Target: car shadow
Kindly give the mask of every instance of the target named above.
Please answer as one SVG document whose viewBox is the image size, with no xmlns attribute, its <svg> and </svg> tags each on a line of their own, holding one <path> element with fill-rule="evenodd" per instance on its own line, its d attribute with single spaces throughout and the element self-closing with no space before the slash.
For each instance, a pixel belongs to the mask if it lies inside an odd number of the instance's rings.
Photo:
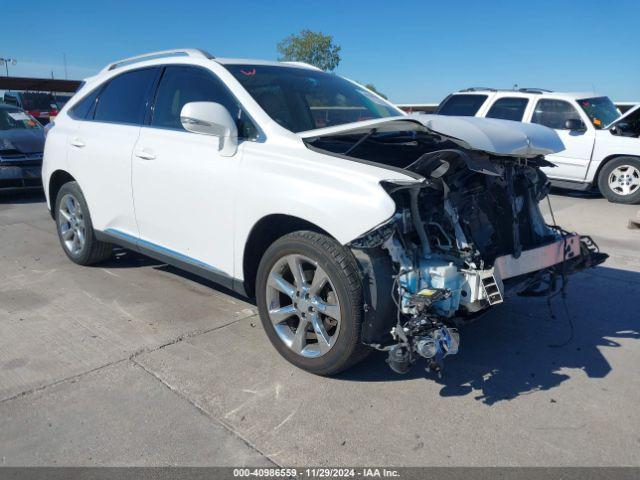
<svg viewBox="0 0 640 480">
<path fill-rule="evenodd" d="M 610 373 L 611 367 L 605 356 L 607 348 L 620 348 L 623 339 L 640 340 L 640 317 L 637 313 L 637 290 L 640 290 L 640 273 L 600 267 L 590 272 L 578 274 L 569 285 L 565 311 L 562 298 L 557 295 L 551 302 L 551 312 L 545 298 L 518 298 L 510 299 L 473 323 L 461 328 L 461 344 L 459 354 L 446 358 L 442 379 L 424 370 L 424 361 L 418 361 L 406 375 L 398 375 L 383 363 L 386 356 L 383 352 L 375 352 L 369 359 L 337 377 L 347 381 L 383 382 L 414 380 L 418 378 L 430 379 L 440 385 L 440 397 L 472 396 L 477 400 L 489 405 L 545 390 L 550 390 L 571 379 L 574 370 L 581 370 L 590 378 L 603 378 Z M 616 298 L 616 304 L 611 308 L 610 298 Z"/>
<path fill-rule="evenodd" d="M 212 289 L 241 301 L 254 305 L 256 305 L 255 299 L 248 298 L 230 289 L 199 276 L 170 265 L 165 264 L 154 267 L 155 269 L 175 275 Z"/>
<path fill-rule="evenodd" d="M 552 187 L 551 192 L 552 195 L 560 196 L 569 198 L 592 199 L 599 199 L 603 198 L 597 188 L 592 188 L 588 190 L 584 191 L 565 189 L 558 188 L 556 187 Z"/>
<path fill-rule="evenodd" d="M 604 354 L 607 348 L 620 348 L 622 339 L 640 340 L 640 317 L 637 313 L 637 292 L 640 288 L 640 272 L 601 267 L 573 276 L 570 280 L 566 302 L 558 295 L 549 302 L 546 298 L 511 298 L 474 322 L 461 328 L 461 348 L 457 355 L 446 358 L 442 378 L 425 370 L 425 362 L 419 359 L 405 375 L 395 374 L 385 363 L 386 352 L 374 351 L 365 361 L 334 377 L 336 380 L 358 382 L 399 382 L 422 379 L 434 382 L 440 386 L 440 397 L 471 396 L 487 405 L 516 399 L 520 396 L 554 388 L 571 379 L 574 370 L 580 370 L 590 378 L 603 378 L 611 372 L 611 367 Z M 99 266 L 109 268 L 131 268 L 148 266 L 161 271 L 184 278 L 238 299 L 255 305 L 255 300 L 246 298 L 226 288 L 190 273 L 154 260 L 133 251 L 117 248 L 112 258 Z"/>
<path fill-rule="evenodd" d="M 115 246 L 112 256 L 107 260 L 95 266 L 102 268 L 111 268 L 115 269 L 122 268 L 129 268 L 150 267 L 156 270 L 165 272 L 186 279 L 248 303 L 255 305 L 255 299 L 248 299 L 225 287 L 206 279 L 186 271 L 159 261 L 135 251 Z"/>
<path fill-rule="evenodd" d="M 111 268 L 115 269 L 120 268 L 155 267 L 163 267 L 165 264 L 135 251 L 126 249 L 119 247 L 114 247 L 113 252 L 110 258 L 96 266 L 103 268 Z"/>
</svg>

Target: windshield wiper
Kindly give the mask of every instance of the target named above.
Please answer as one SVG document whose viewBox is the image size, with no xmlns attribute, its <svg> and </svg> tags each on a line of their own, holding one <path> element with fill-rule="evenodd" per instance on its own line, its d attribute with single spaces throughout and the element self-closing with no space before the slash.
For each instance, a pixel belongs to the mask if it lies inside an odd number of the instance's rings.
<svg viewBox="0 0 640 480">
<path fill-rule="evenodd" d="M 347 155 L 353 151 L 358 147 L 365 141 L 377 132 L 377 128 L 372 128 L 366 133 L 355 143 L 346 150 L 343 154 L 343 155 Z"/>
</svg>

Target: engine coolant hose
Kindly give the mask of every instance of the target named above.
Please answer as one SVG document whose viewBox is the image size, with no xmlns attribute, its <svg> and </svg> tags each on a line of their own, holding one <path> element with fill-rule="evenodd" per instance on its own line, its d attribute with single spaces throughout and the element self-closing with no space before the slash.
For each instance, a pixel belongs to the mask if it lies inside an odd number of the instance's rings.
<svg viewBox="0 0 640 480">
<path fill-rule="evenodd" d="M 431 252 L 430 244 L 424 228 L 424 224 L 421 218 L 419 210 L 418 199 L 419 191 L 418 187 L 410 190 L 410 205 L 411 213 L 414 225 L 418 234 L 423 250 L 423 254 L 426 256 L 430 254 Z"/>
</svg>

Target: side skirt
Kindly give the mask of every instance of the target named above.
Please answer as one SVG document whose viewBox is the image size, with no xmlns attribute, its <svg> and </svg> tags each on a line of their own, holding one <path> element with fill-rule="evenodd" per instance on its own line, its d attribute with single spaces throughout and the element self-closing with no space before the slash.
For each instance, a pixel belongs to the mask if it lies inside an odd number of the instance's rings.
<svg viewBox="0 0 640 480">
<path fill-rule="evenodd" d="M 218 270 L 213 267 L 179 253 L 115 230 L 109 229 L 105 231 L 95 231 L 96 238 L 100 241 L 114 244 L 126 249 L 132 250 L 159 261 L 188 272 L 220 285 L 233 291 L 245 297 L 247 296 L 243 281 L 232 277 L 223 272 Z"/>
<path fill-rule="evenodd" d="M 553 187 L 561 188 L 570 190 L 581 191 L 586 191 L 592 188 L 592 184 L 589 182 L 582 182 L 563 180 L 556 180 L 549 178 L 549 180 Z"/>
</svg>

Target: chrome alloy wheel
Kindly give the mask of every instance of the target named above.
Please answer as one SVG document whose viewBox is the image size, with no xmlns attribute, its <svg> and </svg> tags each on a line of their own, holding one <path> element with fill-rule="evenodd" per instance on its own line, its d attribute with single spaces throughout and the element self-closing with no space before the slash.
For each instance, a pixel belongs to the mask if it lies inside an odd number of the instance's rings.
<svg viewBox="0 0 640 480">
<path fill-rule="evenodd" d="M 617 167 L 609 174 L 608 183 L 609 188 L 618 195 L 626 196 L 635 193 L 640 187 L 640 170 L 634 166 L 628 165 L 622 165 Z"/>
<path fill-rule="evenodd" d="M 66 193 L 61 200 L 58 215 L 59 230 L 65 247 L 70 254 L 77 255 L 82 251 L 86 241 L 86 228 L 82 210 L 79 202 L 72 194 Z"/>
<path fill-rule="evenodd" d="M 272 268 L 267 279 L 266 300 L 270 320 L 279 338 L 292 350 L 303 357 L 311 358 L 323 356 L 334 346 L 340 331 L 341 315 L 340 305 L 337 293 L 330 278 L 317 262 L 299 254 L 289 254 L 279 259 Z"/>
</svg>

